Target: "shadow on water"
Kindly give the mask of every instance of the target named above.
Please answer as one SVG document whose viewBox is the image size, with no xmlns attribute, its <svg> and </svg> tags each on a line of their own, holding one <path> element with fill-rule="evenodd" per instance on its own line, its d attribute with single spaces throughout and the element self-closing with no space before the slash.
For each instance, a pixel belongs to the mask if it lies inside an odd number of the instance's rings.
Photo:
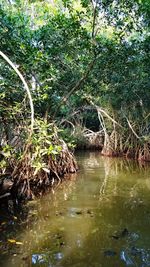
<svg viewBox="0 0 150 267">
<path fill-rule="evenodd" d="M 150 169 L 149 165 L 140 165 L 136 162 L 131 160 L 105 158 L 96 153 L 85 153 L 77 155 L 80 166 L 79 174 L 71 176 L 69 180 L 62 183 L 53 193 L 45 195 L 35 203 L 33 202 L 29 203 L 29 211 L 23 228 L 16 227 L 10 236 L 6 233 L 7 239 L 14 239 L 20 242 L 20 244 L 10 243 L 6 251 L 6 257 L 1 258 L 1 266 L 9 267 L 14 266 L 29 266 L 70 267 L 111 267 L 134 266 L 143 267 L 150 266 L 150 236 L 149 232 L 150 220 L 150 204 L 149 200 L 150 190 Z"/>
<path fill-rule="evenodd" d="M 33 225 L 31 224 L 37 219 L 32 216 L 32 214 L 30 217 L 29 209 L 30 208 L 22 203 L 19 203 L 14 200 L 10 198 L 3 200 L 2 202 L 1 200 L 0 207 L 0 266 L 5 266 L 6 263 L 9 258 L 11 258 L 13 263 L 13 256 L 15 259 L 20 252 L 19 253 L 20 248 L 23 244 L 20 240 L 20 238 L 25 229 L 27 229 L 29 225 Z M 33 210 L 33 215 L 34 213 L 34 208 Z M 10 265 L 11 267 L 11 262 Z"/>
</svg>

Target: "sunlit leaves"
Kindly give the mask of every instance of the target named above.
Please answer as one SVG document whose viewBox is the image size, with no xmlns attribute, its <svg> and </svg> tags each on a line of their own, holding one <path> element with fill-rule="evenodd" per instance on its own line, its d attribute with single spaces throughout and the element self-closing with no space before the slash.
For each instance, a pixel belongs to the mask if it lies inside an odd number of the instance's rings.
<svg viewBox="0 0 150 267">
<path fill-rule="evenodd" d="M 49 173 L 49 170 L 45 162 L 45 158 L 49 157 L 50 156 L 53 158 L 51 159 L 55 159 L 57 155 L 59 155 L 62 150 L 62 149 L 61 145 L 55 144 L 55 140 L 57 132 L 57 129 L 55 125 L 53 124 L 49 124 L 46 122 L 41 120 L 37 120 L 32 138 L 32 161 L 31 163 L 33 168 L 35 169 L 34 174 L 35 175 L 41 170 L 45 171 L 45 172 Z"/>
</svg>

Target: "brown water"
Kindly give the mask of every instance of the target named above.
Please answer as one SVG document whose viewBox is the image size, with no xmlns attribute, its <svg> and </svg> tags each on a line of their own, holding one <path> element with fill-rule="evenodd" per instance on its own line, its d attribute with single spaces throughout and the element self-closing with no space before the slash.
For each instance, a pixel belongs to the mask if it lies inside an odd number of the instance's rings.
<svg viewBox="0 0 150 267">
<path fill-rule="evenodd" d="M 6 211 L 1 211 L 0 218 L 1 222 L 0 233 L 0 267 L 7 267 L 35 266 L 60 267 L 111 267 L 134 266 L 143 267 L 150 266 L 150 166 L 141 166 L 133 161 L 126 161 L 122 159 L 114 159 L 102 157 L 97 153 L 77 154 L 77 156 L 80 167 L 78 174 L 70 176 L 69 180 L 65 181 L 53 191 L 36 201 L 30 202 L 24 210 L 14 214 L 10 218 Z"/>
</svg>

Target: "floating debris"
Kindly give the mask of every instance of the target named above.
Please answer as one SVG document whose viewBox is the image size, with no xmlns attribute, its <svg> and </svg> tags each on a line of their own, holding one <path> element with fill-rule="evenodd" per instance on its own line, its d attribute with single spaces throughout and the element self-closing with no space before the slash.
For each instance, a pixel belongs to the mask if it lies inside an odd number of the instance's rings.
<svg viewBox="0 0 150 267">
<path fill-rule="evenodd" d="M 81 215 L 83 212 L 80 210 L 75 212 L 77 215 Z"/>
<path fill-rule="evenodd" d="M 23 243 L 19 241 L 17 241 L 14 239 L 8 239 L 7 241 L 10 243 L 18 245 L 23 245 Z"/>
<path fill-rule="evenodd" d="M 119 233 L 114 233 L 116 234 L 109 236 L 112 238 L 117 240 L 123 238 L 127 237 L 128 235 L 129 237 L 129 232 L 127 228 L 125 228 Z"/>
</svg>

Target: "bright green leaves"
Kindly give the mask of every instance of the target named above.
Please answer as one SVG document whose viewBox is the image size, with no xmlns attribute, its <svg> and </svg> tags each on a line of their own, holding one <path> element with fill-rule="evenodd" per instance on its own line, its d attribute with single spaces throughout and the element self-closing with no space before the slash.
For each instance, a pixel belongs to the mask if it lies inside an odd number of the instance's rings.
<svg viewBox="0 0 150 267">
<path fill-rule="evenodd" d="M 52 145 L 52 144 L 48 147 L 47 154 L 48 155 L 57 155 L 61 152 L 62 148 L 63 147 L 56 145 Z"/>
<path fill-rule="evenodd" d="M 2 155 L 5 157 L 3 158 L 9 159 L 11 157 L 12 147 L 9 145 L 5 145 L 2 150 Z"/>
<path fill-rule="evenodd" d="M 10 145 L 7 144 L 1 148 L 0 155 L 0 170 L 2 173 L 5 172 L 7 165 L 8 167 L 8 162 L 11 157 L 12 157 L 12 152 L 13 154 L 14 150 Z"/>
<path fill-rule="evenodd" d="M 58 131 L 55 125 L 53 124 L 49 124 L 45 121 L 40 120 L 36 120 L 34 131 L 32 138 L 32 160 L 31 164 L 34 169 L 35 167 L 35 170 L 34 175 L 35 175 L 41 170 L 45 171 L 45 172 L 49 173 L 49 170 L 45 162 L 47 162 L 46 158 L 50 157 L 54 160 L 55 160 L 57 156 L 61 153 L 62 149 L 61 145 L 62 144 L 58 145 L 57 131 Z"/>
<path fill-rule="evenodd" d="M 44 170 L 48 170 L 48 171 L 45 172 L 50 173 L 48 172 L 50 171 L 46 168 L 46 163 L 42 162 L 39 161 L 41 160 L 35 160 L 37 161 L 33 161 L 32 166 L 35 170 L 34 173 L 34 177 L 39 171 Z"/>
</svg>

